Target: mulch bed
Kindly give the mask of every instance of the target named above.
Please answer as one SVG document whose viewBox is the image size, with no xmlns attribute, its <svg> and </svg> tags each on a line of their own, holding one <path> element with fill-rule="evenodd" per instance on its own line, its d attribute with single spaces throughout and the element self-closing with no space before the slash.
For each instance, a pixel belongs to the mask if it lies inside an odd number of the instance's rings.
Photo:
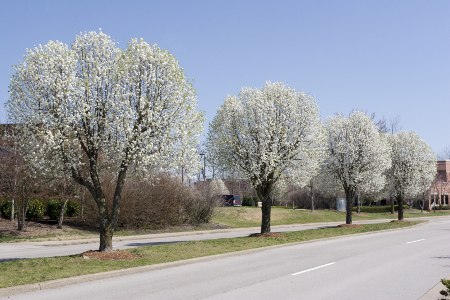
<svg viewBox="0 0 450 300">
<path fill-rule="evenodd" d="M 252 233 L 254 234 L 250 234 L 249 237 L 253 237 L 270 238 L 276 238 L 281 237 L 281 234 L 279 233 L 263 233 L 265 234 L 257 233 Z"/>
<path fill-rule="evenodd" d="M 126 251 L 121 250 L 117 250 L 108 252 L 104 252 L 96 251 L 90 250 L 92 251 L 87 251 L 82 253 L 81 255 L 84 259 L 88 259 L 109 260 L 129 260 L 138 258 L 138 256 Z"/>
</svg>

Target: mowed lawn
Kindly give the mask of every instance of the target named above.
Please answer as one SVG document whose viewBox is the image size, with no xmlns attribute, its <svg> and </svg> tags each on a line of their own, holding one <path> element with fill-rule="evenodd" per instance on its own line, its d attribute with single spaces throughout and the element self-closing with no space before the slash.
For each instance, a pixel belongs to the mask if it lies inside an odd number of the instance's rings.
<svg viewBox="0 0 450 300">
<path fill-rule="evenodd" d="M 277 225 L 300 224 L 309 223 L 332 222 L 341 222 L 345 223 L 345 212 L 340 212 L 333 210 L 316 210 L 312 212 L 309 210 L 294 210 L 286 208 L 273 207 L 271 215 L 271 225 Z M 234 228 L 245 227 L 256 227 L 261 225 L 261 209 L 256 207 L 220 207 L 215 210 L 211 223 L 214 223 Z M 388 212 L 384 213 L 353 213 L 353 220 L 393 219 L 397 219 L 397 212 L 394 214 Z M 421 210 L 409 209 L 404 211 L 404 218 L 421 217 L 450 216 L 450 211 L 420 212 Z"/>
</svg>

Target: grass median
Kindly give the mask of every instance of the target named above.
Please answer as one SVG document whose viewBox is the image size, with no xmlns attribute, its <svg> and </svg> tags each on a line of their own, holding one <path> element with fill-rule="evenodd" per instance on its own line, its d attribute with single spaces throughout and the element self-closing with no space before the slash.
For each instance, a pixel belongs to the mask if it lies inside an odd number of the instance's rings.
<svg viewBox="0 0 450 300">
<path fill-rule="evenodd" d="M 176 261 L 219 254 L 264 247 L 319 239 L 353 234 L 408 227 L 420 223 L 420 221 L 405 221 L 403 222 L 396 222 L 361 225 L 357 225 L 350 227 L 332 227 L 292 232 L 281 233 L 271 237 L 248 237 L 186 242 L 141 247 L 128 250 L 136 258 L 125 260 L 108 260 L 86 259 L 79 255 L 49 258 L 25 259 L 4 262 L 0 262 L 0 288 L 4 288 L 14 286 L 70 277 L 135 267 Z"/>
</svg>

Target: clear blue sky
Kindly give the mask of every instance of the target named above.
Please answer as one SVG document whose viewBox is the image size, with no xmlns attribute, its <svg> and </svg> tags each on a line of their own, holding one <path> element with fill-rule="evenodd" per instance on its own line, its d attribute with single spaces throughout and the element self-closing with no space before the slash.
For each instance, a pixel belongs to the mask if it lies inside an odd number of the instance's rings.
<svg viewBox="0 0 450 300">
<path fill-rule="evenodd" d="M 102 29 L 124 48 L 131 37 L 142 38 L 172 52 L 177 57 L 197 91 L 200 109 L 206 113 L 209 122 L 226 95 L 238 93 L 242 86 L 261 87 L 266 80 L 286 82 L 290 86 L 314 96 L 318 102 L 323 120 L 337 112 L 346 114 L 356 108 L 389 118 L 400 115 L 402 129 L 417 131 L 438 153 L 450 143 L 449 127 L 450 113 L 450 1 L 426 0 L 382 1 L 378 0 L 332 1 L 252 1 L 248 0 L 158 1 L 33 0 L 2 0 L 0 4 L 0 121 L 6 122 L 4 103 L 8 97 L 8 87 L 13 65 L 21 61 L 27 48 L 53 40 L 59 40 L 70 44 L 78 32 Z"/>
</svg>

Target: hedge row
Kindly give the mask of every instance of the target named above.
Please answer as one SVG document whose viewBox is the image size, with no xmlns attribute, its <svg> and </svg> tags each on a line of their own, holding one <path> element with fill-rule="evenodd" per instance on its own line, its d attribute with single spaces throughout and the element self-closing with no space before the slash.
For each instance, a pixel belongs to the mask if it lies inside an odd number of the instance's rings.
<svg viewBox="0 0 450 300">
<path fill-rule="evenodd" d="M 389 206 L 361 206 L 361 210 L 360 211 L 364 213 L 380 213 L 391 212 L 391 206 L 387 205 Z M 403 205 L 404 210 L 405 209 L 407 209 L 410 207 L 407 205 Z M 353 209 L 354 212 L 356 212 L 358 207 L 354 206 Z M 398 205 L 397 205 L 394 207 L 395 211 L 398 211 Z"/>
<path fill-rule="evenodd" d="M 28 204 L 28 209 L 26 214 L 26 218 L 30 220 L 36 220 L 44 218 L 44 216 L 48 216 L 52 220 L 57 220 L 59 216 L 60 210 L 62 205 L 62 201 L 56 200 L 51 200 L 45 201 L 38 199 L 31 199 Z M 80 211 L 78 203 L 69 200 L 66 206 L 64 215 L 68 217 L 73 217 L 78 216 Z M 3 218 L 10 218 L 12 205 L 10 201 L 2 201 L 0 204 L 0 213 Z M 17 216 L 17 206 L 15 209 L 15 216 Z"/>
</svg>

